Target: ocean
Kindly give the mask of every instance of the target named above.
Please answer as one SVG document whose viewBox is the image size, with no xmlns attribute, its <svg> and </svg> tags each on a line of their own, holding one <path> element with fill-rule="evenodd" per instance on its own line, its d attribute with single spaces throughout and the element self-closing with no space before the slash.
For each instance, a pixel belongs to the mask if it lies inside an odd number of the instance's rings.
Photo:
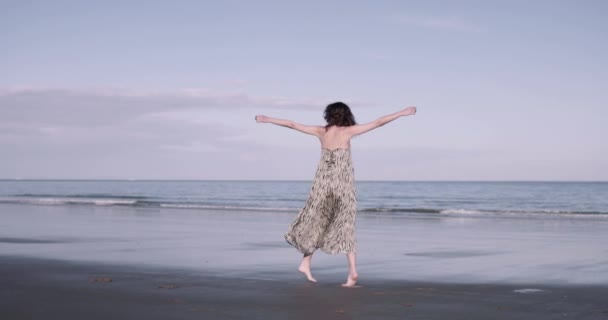
<svg viewBox="0 0 608 320">
<path fill-rule="evenodd" d="M 426 214 L 433 215 L 522 216 L 542 218 L 575 217 L 608 217 L 608 182 L 433 182 L 411 181 L 357 181 L 356 185 L 359 214 L 382 214 L 391 215 Z M 199 210 L 237 210 L 245 212 L 267 211 L 271 212 L 296 211 L 303 206 L 310 190 L 311 181 L 223 181 L 83 180 L 0 180 L 0 203 L 52 205 L 158 207 L 165 208 L 183 208 Z"/>
</svg>

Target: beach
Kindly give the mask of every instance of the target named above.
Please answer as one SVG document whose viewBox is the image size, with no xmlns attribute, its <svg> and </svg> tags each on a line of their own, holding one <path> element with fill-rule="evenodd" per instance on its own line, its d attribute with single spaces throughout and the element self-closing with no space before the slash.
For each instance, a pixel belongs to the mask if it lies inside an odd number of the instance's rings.
<svg viewBox="0 0 608 320">
<path fill-rule="evenodd" d="M 81 263 L 42 259 L 4 256 L 0 261 L 0 280 L 2 284 L 0 310 L 4 319 L 308 319 L 472 319 L 604 319 L 608 317 L 607 286 L 566 286 L 529 284 L 539 292 L 516 292 L 528 286 L 497 284 L 455 284 L 396 280 L 392 281 L 364 280 L 362 287 L 346 289 L 339 286 L 332 276 L 321 277 L 325 281 L 318 284 L 307 283 L 298 275 L 286 270 L 268 270 L 253 277 L 249 274 L 226 274 L 213 272 L 103 264 Z"/>
<path fill-rule="evenodd" d="M 302 256 L 281 237 L 296 212 L 263 212 L 110 206 L 4 204 L 0 205 L 3 221 L 0 227 L 1 311 L 9 319 L 79 319 L 84 317 L 94 319 L 172 318 L 183 319 L 300 319 L 312 317 L 323 319 L 446 319 L 607 319 L 608 312 L 608 252 L 605 245 L 608 223 L 601 217 L 550 217 L 536 218 L 513 216 L 501 217 L 374 213 L 358 214 L 357 221 L 359 288 L 341 288 L 347 272 L 345 255 L 314 254 L 311 268 L 319 283 L 309 283 L 295 270 Z"/>
</svg>

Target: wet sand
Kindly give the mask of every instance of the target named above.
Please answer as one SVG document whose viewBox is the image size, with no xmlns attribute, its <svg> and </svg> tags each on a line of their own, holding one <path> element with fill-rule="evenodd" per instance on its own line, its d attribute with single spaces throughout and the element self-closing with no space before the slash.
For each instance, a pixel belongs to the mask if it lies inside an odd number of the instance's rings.
<svg viewBox="0 0 608 320">
<path fill-rule="evenodd" d="M 197 271 L 221 272 L 225 275 L 257 274 L 291 269 L 299 263 L 301 255 L 283 239 L 283 234 L 298 212 L 262 212 L 140 208 L 113 206 L 45 206 L 0 204 L 0 256 L 25 256 L 78 262 L 111 263 L 122 265 L 172 267 Z M 608 220 L 591 218 L 448 216 L 433 214 L 380 214 L 359 213 L 357 217 L 358 268 L 363 280 L 399 280 L 454 283 L 479 283 L 585 285 L 608 285 Z M 313 271 L 316 276 L 335 275 L 340 280 L 347 275 L 345 255 L 328 255 L 320 253 L 313 256 Z"/>
<path fill-rule="evenodd" d="M 0 256 L 0 314 L 3 319 L 409 319 L 608 319 L 608 286 L 570 285 L 531 285 L 434 283 L 430 282 L 371 280 L 362 281 L 360 288 L 341 288 L 337 278 L 327 277 L 317 284 L 308 283 L 296 271 L 290 272 L 275 270 L 252 275 L 246 273 L 225 275 L 221 273 L 156 267 L 74 262 L 13 256 Z M 533 288 L 540 291 L 524 289 Z"/>
</svg>

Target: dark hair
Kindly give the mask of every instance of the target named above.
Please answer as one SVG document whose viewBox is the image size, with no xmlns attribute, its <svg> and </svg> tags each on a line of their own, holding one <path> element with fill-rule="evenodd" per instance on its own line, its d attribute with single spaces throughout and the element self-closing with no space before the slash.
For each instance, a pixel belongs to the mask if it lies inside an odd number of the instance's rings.
<svg viewBox="0 0 608 320">
<path fill-rule="evenodd" d="M 331 126 L 335 125 L 338 126 L 351 126 L 356 124 L 354 116 L 351 111 L 349 107 L 343 102 L 335 102 L 327 106 L 324 112 L 324 117 L 328 124 L 325 126 L 326 130 Z"/>
</svg>

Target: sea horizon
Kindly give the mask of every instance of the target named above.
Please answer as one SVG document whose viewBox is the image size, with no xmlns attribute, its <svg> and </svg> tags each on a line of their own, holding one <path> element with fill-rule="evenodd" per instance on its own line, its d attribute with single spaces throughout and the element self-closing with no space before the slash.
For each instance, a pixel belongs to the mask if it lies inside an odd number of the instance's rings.
<svg viewBox="0 0 608 320">
<path fill-rule="evenodd" d="M 235 182 L 303 182 L 312 181 L 313 177 L 309 179 L 283 179 L 279 180 L 275 179 L 162 179 L 146 178 L 142 179 L 136 178 L 0 178 L 0 181 L 12 181 L 16 180 L 25 181 L 202 181 Z M 553 182 L 558 183 L 608 183 L 608 180 L 504 180 L 500 179 L 494 180 L 489 179 L 487 180 L 401 180 L 361 179 L 356 179 L 356 182 L 477 182 L 481 183 L 486 182 L 498 183 L 507 182 L 518 182 L 525 183 L 529 182 L 533 183 L 538 182 L 545 182 L 549 183 Z"/>
</svg>

